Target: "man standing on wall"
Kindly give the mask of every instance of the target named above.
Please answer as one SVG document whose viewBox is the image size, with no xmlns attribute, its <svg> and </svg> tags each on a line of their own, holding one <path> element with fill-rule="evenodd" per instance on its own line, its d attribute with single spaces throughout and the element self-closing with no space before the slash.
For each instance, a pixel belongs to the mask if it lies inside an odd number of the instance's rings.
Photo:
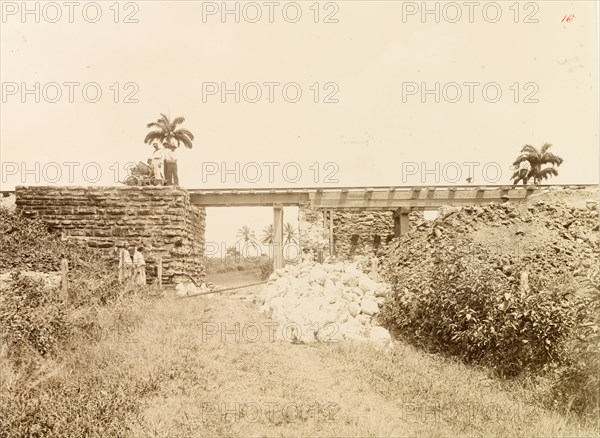
<svg viewBox="0 0 600 438">
<path fill-rule="evenodd" d="M 166 185 L 172 185 L 179 186 L 177 162 L 176 148 L 168 142 L 163 143 L 164 148 L 165 170 Z"/>
<path fill-rule="evenodd" d="M 159 147 L 159 143 L 155 142 L 152 144 L 154 148 L 152 160 L 151 162 L 153 170 L 154 179 L 161 185 L 164 183 L 165 176 L 164 173 L 164 149 Z"/>
<path fill-rule="evenodd" d="M 164 164 L 165 160 L 164 155 L 164 149 L 159 146 L 155 141 L 152 145 L 154 148 L 154 152 L 152 152 L 152 173 L 154 174 L 154 178 L 160 185 L 164 184 L 165 177 L 164 170 Z"/>
</svg>

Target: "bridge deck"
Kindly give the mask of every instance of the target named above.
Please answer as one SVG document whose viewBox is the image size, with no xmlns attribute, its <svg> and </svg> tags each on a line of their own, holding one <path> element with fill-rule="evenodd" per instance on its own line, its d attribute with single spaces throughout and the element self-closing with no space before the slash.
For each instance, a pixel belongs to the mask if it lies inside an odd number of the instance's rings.
<svg viewBox="0 0 600 438">
<path fill-rule="evenodd" d="M 188 189 L 193 205 L 206 207 L 229 206 L 295 206 L 308 203 L 315 208 L 364 210 L 396 210 L 400 208 L 407 208 L 419 210 L 435 209 L 443 205 L 461 206 L 482 204 L 492 202 L 502 202 L 504 198 L 514 201 L 521 201 L 537 191 L 550 189 L 598 187 L 598 184 L 544 185 L 533 186 L 493 185 L 477 186 L 473 185 L 453 186 L 336 187 L 281 188 L 201 189 Z M 11 194 L 15 191 L 0 191 L 2 195 Z"/>
<path fill-rule="evenodd" d="M 306 203 L 315 208 L 395 210 L 402 207 L 416 209 L 434 209 L 443 205 L 474 205 L 492 202 L 502 202 L 503 198 L 515 201 L 522 200 L 539 190 L 546 190 L 552 187 L 585 187 L 589 185 L 557 186 L 553 185 L 525 186 L 500 185 L 496 186 L 425 186 L 369 187 L 268 189 L 189 189 L 192 203 L 199 206 L 209 207 L 222 206 L 293 206 Z"/>
</svg>

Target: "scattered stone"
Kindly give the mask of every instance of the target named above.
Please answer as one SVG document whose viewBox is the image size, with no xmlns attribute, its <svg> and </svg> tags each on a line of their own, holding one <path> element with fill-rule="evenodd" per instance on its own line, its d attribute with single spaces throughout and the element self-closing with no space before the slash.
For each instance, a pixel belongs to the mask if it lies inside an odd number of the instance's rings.
<svg viewBox="0 0 600 438">
<path fill-rule="evenodd" d="M 361 307 L 356 303 L 354 302 L 352 302 L 348 304 L 347 308 L 349 312 L 352 317 L 356 317 L 360 312 L 361 311 Z"/>
<path fill-rule="evenodd" d="M 366 293 L 374 291 L 377 287 L 377 283 L 369 278 L 369 277 L 364 274 L 360 276 L 358 285 L 361 290 Z"/>
<path fill-rule="evenodd" d="M 379 313 L 379 308 L 376 301 L 371 299 L 372 298 L 365 298 L 360 302 L 361 313 L 371 316 L 376 314 Z"/>
<path fill-rule="evenodd" d="M 378 326 L 371 327 L 369 338 L 373 341 L 377 343 L 382 344 L 389 342 L 391 342 L 391 336 L 388 330 L 382 327 Z"/>
<path fill-rule="evenodd" d="M 272 318 L 283 326 L 295 328 L 281 335 L 281 339 L 294 343 L 307 344 L 317 342 L 328 342 L 332 340 L 352 340 L 364 342 L 372 341 L 369 330 L 372 316 L 379 313 L 379 305 L 385 300 L 385 296 L 390 289 L 389 285 L 373 280 L 353 263 L 325 263 L 321 265 L 306 262 L 302 264 L 286 266 L 282 271 L 275 274 L 264 288 L 258 300 L 261 312 L 270 313 Z"/>
<path fill-rule="evenodd" d="M 325 281 L 327 278 L 327 272 L 324 270 L 315 266 L 310 272 L 310 280 L 318 283 L 322 285 L 323 285 Z"/>
</svg>

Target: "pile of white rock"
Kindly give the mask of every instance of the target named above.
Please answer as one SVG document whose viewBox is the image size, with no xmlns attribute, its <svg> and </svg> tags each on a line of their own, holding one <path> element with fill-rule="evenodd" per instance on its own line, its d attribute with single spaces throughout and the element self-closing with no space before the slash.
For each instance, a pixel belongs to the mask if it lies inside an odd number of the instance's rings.
<svg viewBox="0 0 600 438">
<path fill-rule="evenodd" d="M 192 296 L 213 290 L 203 282 L 199 287 L 194 284 L 190 282 L 180 282 L 175 286 L 176 293 L 179 297 Z"/>
<path fill-rule="evenodd" d="M 388 284 L 375 281 L 358 269 L 354 263 L 344 262 L 317 264 L 307 262 L 297 265 L 290 265 L 275 271 L 262 291 L 261 312 L 270 313 L 273 320 L 283 325 L 285 329 L 282 338 L 289 341 L 303 343 L 326 342 L 336 342 L 344 340 L 372 341 L 378 344 L 391 345 L 391 338 L 388 331 L 377 324 L 376 317 L 385 298 L 391 289 Z M 293 336 L 289 335 L 291 329 Z"/>
</svg>

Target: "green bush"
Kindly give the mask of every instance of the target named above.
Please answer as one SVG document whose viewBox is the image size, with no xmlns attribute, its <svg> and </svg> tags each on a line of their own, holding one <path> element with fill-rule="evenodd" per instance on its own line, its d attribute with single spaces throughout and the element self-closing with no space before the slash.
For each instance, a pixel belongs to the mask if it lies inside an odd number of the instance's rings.
<svg viewBox="0 0 600 438">
<path fill-rule="evenodd" d="M 206 258 L 206 273 L 208 274 L 223 273 L 237 271 L 255 270 L 264 258 L 265 257 L 243 257 L 239 255 L 233 256 L 229 255 L 223 258 L 211 257 Z"/>
<path fill-rule="evenodd" d="M 69 304 L 75 307 L 87 305 L 93 302 L 104 304 L 122 294 L 122 286 L 117 283 L 117 275 L 116 271 L 117 259 L 116 255 L 110 260 L 97 249 L 90 248 L 75 242 L 65 240 L 57 233 L 49 231 L 48 227 L 42 220 L 34 218 L 27 218 L 18 212 L 13 212 L 0 207 L 0 249 L 0 271 L 20 271 L 18 270 L 45 272 L 60 271 L 61 259 L 67 259 L 69 263 Z"/>
<path fill-rule="evenodd" d="M 552 399 L 569 408 L 569 410 L 588 417 L 593 420 L 597 420 L 600 414 L 600 401 L 599 397 L 600 379 L 600 276 L 596 270 L 583 281 L 578 293 L 579 299 L 576 306 L 577 323 L 573 339 L 570 346 L 569 362 L 564 366 L 556 370 L 556 380 L 553 386 Z"/>
<path fill-rule="evenodd" d="M 266 258 L 262 260 L 259 266 L 260 268 L 260 275 L 262 280 L 265 280 L 269 278 L 269 277 L 273 272 L 273 262 L 270 258 Z"/>
<path fill-rule="evenodd" d="M 45 289 L 42 280 L 25 277 L 19 274 L 13 274 L 11 287 L 4 290 L 0 296 L 0 335 L 4 342 L 9 346 L 9 350 L 16 359 L 26 349 L 33 349 L 43 356 L 53 351 L 61 341 L 65 339 L 68 334 L 68 328 L 64 307 L 57 299 L 57 292 Z"/>
<path fill-rule="evenodd" d="M 500 375 L 513 376 L 527 370 L 540 370 L 549 365 L 563 363 L 565 359 L 566 341 L 575 323 L 575 309 L 571 299 L 574 292 L 573 285 L 561 290 L 553 284 L 545 284 L 542 276 L 530 275 L 528 293 L 522 293 L 518 280 L 495 269 L 475 263 L 464 249 L 439 247 L 429 272 L 403 286 L 397 278 L 393 293 L 384 304 L 381 317 L 386 326 L 406 338 L 435 350 L 458 357 L 468 363 L 482 364 L 496 369 Z"/>
<path fill-rule="evenodd" d="M 144 382 L 142 378 L 131 375 L 130 370 L 124 367 L 115 350 L 105 357 L 83 350 L 67 357 L 61 367 L 54 365 L 52 371 L 42 370 L 27 372 L 21 367 L 17 370 L 3 370 L 5 376 L 2 380 L 3 390 L 0 394 L 0 435 L 15 437 L 72 437 L 95 436 L 127 436 L 132 434 L 128 426 L 129 420 L 138 415 L 140 407 L 138 402 Z M 42 379 L 44 383 L 38 386 L 31 383 Z"/>
</svg>

